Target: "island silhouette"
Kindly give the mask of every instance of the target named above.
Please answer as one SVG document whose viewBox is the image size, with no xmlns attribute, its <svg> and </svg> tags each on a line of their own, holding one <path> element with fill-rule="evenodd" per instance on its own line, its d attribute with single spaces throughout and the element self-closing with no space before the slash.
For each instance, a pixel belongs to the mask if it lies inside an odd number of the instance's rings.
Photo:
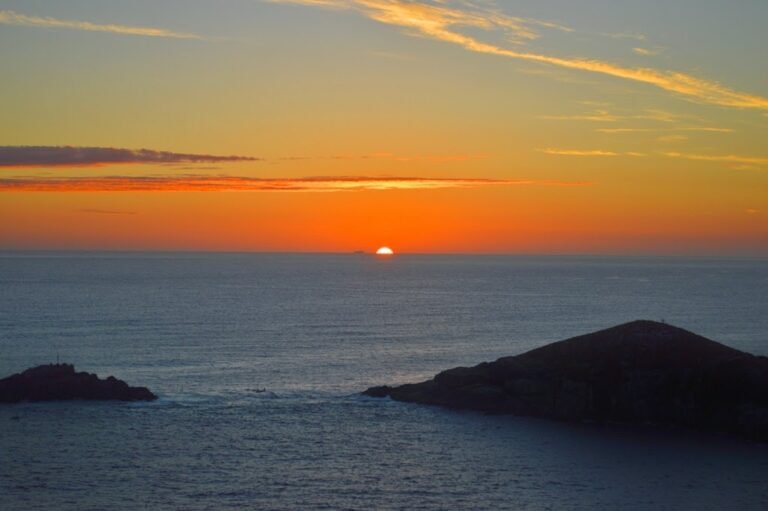
<svg viewBox="0 0 768 511">
<path fill-rule="evenodd" d="M 510 414 L 570 421 L 665 425 L 732 434 L 768 442 L 768 358 L 743 352 L 666 323 L 638 320 L 611 328 L 553 343 L 525 353 L 470 367 L 460 367 L 443 371 L 428 381 L 398 386 L 380 386 L 370 388 L 363 393 L 373 397 L 390 397 L 395 400 L 497 414 Z"/>
<path fill-rule="evenodd" d="M 95 374 L 84 372 L 76 372 L 73 365 L 56 363 L 34 367 L 0 380 L 0 403 L 17 403 L 25 401 L 33 402 L 48 401 L 95 400 L 145 401 L 158 399 L 156 395 L 144 387 L 131 387 L 125 382 L 111 376 L 105 379 L 101 379 Z"/>
</svg>

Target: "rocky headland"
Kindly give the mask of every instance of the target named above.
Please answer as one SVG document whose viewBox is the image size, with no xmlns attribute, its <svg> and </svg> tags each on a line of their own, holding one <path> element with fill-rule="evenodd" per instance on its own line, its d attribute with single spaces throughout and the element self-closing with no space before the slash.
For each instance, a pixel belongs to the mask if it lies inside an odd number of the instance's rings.
<svg viewBox="0 0 768 511">
<path fill-rule="evenodd" d="M 101 379 L 95 374 L 84 372 L 76 372 L 74 366 L 69 364 L 48 364 L 28 369 L 0 380 L 0 403 L 77 400 L 108 400 L 131 401 L 145 401 L 157 399 L 155 395 L 145 387 L 131 387 L 125 382 L 111 376 L 105 379 Z"/>
<path fill-rule="evenodd" d="M 363 393 L 375 397 L 390 397 L 396 400 L 492 413 L 523 415 L 567 421 L 584 421 L 663 425 L 734 434 L 762 441 L 768 441 L 768 358 L 740 351 L 668 324 L 649 321 L 635 321 L 608 329 L 554 343 L 522 354 L 475 366 L 450 369 L 425 382 L 394 387 L 371 387 Z"/>
</svg>

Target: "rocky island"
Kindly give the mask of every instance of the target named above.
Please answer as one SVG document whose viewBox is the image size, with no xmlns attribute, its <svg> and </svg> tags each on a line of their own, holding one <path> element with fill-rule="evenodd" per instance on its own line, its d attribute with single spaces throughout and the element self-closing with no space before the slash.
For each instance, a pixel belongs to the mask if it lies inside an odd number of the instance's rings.
<svg viewBox="0 0 768 511">
<path fill-rule="evenodd" d="M 587 421 L 678 426 L 707 431 L 730 433 L 762 441 L 768 441 L 768 358 L 740 351 L 668 324 L 649 321 L 635 321 L 608 329 L 558 342 L 518 355 L 471 367 L 459 367 L 442 372 L 425 382 L 394 387 L 371 387 L 363 393 L 375 397 L 390 397 L 396 400 L 492 413 L 511 414 L 570 421 Z"/>
<path fill-rule="evenodd" d="M 158 399 L 155 395 L 145 387 L 131 387 L 125 382 L 111 376 L 105 379 L 101 379 L 95 374 L 84 372 L 76 372 L 74 366 L 69 364 L 48 364 L 28 369 L 21 373 L 15 374 L 0 380 L 0 403 L 16 403 L 26 401 L 99 400 L 144 401 Z"/>
</svg>

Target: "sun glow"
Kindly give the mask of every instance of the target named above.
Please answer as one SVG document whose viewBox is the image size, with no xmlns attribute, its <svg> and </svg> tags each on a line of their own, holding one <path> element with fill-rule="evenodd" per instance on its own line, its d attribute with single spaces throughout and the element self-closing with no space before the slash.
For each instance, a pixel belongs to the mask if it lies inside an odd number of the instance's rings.
<svg viewBox="0 0 768 511">
<path fill-rule="evenodd" d="M 380 248 L 376 251 L 376 255 L 383 255 L 385 256 L 394 255 L 394 253 L 392 249 L 388 247 L 385 246 Z"/>
</svg>

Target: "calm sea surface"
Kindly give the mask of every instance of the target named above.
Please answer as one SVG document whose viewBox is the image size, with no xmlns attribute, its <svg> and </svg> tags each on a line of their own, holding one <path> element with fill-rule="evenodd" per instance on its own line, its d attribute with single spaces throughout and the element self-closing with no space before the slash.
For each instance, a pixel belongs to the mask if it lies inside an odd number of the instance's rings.
<svg viewBox="0 0 768 511">
<path fill-rule="evenodd" d="M 493 509 L 526 510 L 768 510 L 768 447 L 716 436 L 630 428 L 564 424 L 518 417 L 493 417 L 361 397 L 359 392 L 370 386 L 423 380 L 443 369 L 514 355 L 547 343 L 635 319 L 660 319 L 755 354 L 768 355 L 768 260 L 654 258 L 399 256 L 387 259 L 364 255 L 208 254 L 0 254 L 0 377 L 59 358 L 83 370 L 149 387 L 161 397 L 151 404 L 99 403 L 22 404 L 0 407 L 0 508 L 4 510 L 218 510 L 241 509 L 470 510 Z"/>
</svg>

